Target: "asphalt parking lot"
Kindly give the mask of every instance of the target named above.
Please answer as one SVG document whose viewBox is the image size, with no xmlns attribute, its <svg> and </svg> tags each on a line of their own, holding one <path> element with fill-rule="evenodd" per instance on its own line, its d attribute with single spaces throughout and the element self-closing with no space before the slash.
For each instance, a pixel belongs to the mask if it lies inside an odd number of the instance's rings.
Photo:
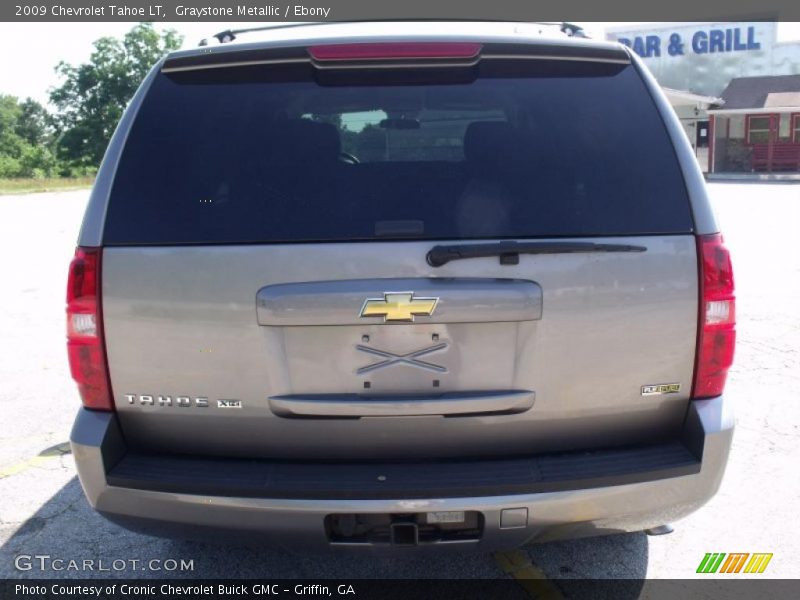
<svg viewBox="0 0 800 600">
<path fill-rule="evenodd" d="M 68 372 L 65 356 L 63 306 L 66 274 L 88 191 L 0 197 L 0 255 L 4 256 L 0 302 L 0 577 L 84 577 L 92 573 L 41 569 L 35 562 L 30 570 L 19 569 L 19 555 L 46 555 L 67 560 L 192 560 L 192 571 L 134 571 L 132 565 L 100 575 L 114 577 L 450 578 L 510 577 L 509 556 L 553 580 L 568 578 L 691 578 L 705 552 L 771 552 L 775 555 L 763 577 L 800 578 L 800 547 L 795 520 L 800 496 L 800 254 L 797 230 L 800 223 L 800 184 L 747 184 L 717 183 L 710 186 L 719 219 L 733 255 L 737 281 L 738 344 L 736 362 L 727 388 L 736 403 L 738 425 L 730 462 L 720 492 L 705 508 L 677 524 L 673 534 L 654 538 L 638 533 L 529 546 L 515 554 L 381 558 L 348 555 L 319 557 L 295 556 L 279 550 L 168 541 L 129 533 L 97 516 L 85 502 L 66 441 L 79 401 Z"/>
</svg>

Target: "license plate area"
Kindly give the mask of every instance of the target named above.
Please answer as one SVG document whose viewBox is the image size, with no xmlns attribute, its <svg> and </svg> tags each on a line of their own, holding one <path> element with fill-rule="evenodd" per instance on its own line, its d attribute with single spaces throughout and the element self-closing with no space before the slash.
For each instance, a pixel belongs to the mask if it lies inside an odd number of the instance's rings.
<svg viewBox="0 0 800 600">
<path fill-rule="evenodd" d="M 435 511 L 426 513 L 426 520 L 428 524 L 440 524 L 463 523 L 465 522 L 465 511 Z"/>
<path fill-rule="evenodd" d="M 330 514 L 325 517 L 325 527 L 328 540 L 334 544 L 360 544 L 410 546 L 440 543 L 474 542 L 479 540 L 483 534 L 484 520 L 482 513 L 475 511 L 443 511 L 430 513 L 394 513 Z"/>
<path fill-rule="evenodd" d="M 288 379 L 286 394 L 424 394 L 473 390 L 513 390 L 516 346 L 518 323 L 462 323 L 446 325 L 402 324 L 379 325 L 366 323 L 362 326 L 322 327 L 283 327 L 280 345 L 270 351 L 272 356 L 285 356 L 286 367 L 280 378 Z"/>
</svg>

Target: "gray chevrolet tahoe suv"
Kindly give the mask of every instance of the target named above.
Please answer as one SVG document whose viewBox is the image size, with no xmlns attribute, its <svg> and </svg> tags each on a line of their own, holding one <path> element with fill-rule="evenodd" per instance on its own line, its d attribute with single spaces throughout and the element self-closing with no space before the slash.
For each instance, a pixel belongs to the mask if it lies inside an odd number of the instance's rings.
<svg viewBox="0 0 800 600">
<path fill-rule="evenodd" d="M 730 260 L 714 219 L 700 171 L 678 120 L 652 77 L 632 53 L 619 44 L 546 36 L 514 24 L 371 24 L 318 25 L 268 32 L 262 41 L 211 46 L 171 54 L 154 67 L 129 105 L 108 148 L 86 212 L 68 284 L 68 358 L 83 401 L 71 438 L 81 483 L 91 506 L 114 522 L 164 536 L 215 532 L 252 535 L 301 548 L 428 546 L 491 549 L 542 540 L 653 528 L 691 514 L 714 495 L 724 474 L 734 423 L 723 390 L 734 347 L 734 293 Z"/>
</svg>

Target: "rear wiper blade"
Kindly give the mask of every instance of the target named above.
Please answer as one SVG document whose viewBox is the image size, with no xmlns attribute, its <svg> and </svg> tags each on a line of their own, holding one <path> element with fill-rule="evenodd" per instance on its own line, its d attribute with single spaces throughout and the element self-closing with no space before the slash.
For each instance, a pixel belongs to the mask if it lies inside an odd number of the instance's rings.
<svg viewBox="0 0 800 600">
<path fill-rule="evenodd" d="M 499 256 L 500 264 L 507 265 L 515 265 L 519 263 L 519 254 L 552 254 L 575 253 L 616 252 L 643 252 L 647 250 L 645 246 L 584 242 L 521 242 L 510 241 L 496 243 L 439 245 L 435 246 L 428 252 L 426 257 L 428 264 L 434 267 L 439 267 L 455 260 L 495 256 Z"/>
</svg>

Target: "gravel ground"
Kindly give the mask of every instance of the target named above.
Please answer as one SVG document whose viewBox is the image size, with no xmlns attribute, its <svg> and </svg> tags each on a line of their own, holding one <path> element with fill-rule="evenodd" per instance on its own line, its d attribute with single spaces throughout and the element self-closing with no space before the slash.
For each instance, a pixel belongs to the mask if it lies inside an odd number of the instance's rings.
<svg viewBox="0 0 800 600">
<path fill-rule="evenodd" d="M 128 568 L 106 576 L 177 577 L 428 578 L 506 577 L 491 555 L 437 556 L 421 558 L 299 557 L 276 550 L 167 541 L 129 533 L 105 521 L 90 510 L 80 490 L 71 456 L 65 446 L 78 401 L 65 361 L 63 311 L 65 277 L 87 195 L 87 191 L 0 197 L 0 249 L 6 258 L 0 307 L 0 409 L 0 509 L 0 577 L 46 577 L 87 575 L 74 572 L 15 569 L 15 556 L 43 554 L 66 559 L 114 560 L 192 559 L 192 572 L 138 571 Z M 531 546 L 521 551 L 550 578 L 690 578 L 705 552 L 774 552 L 774 557 L 763 577 L 792 578 L 800 576 L 796 558 L 800 549 L 794 521 L 800 490 L 797 466 L 800 462 L 800 255 L 795 232 L 800 220 L 800 185 L 715 183 L 710 186 L 719 219 L 734 258 L 737 279 L 739 335 L 736 363 L 729 380 L 728 393 L 736 401 L 738 425 L 730 463 L 720 492 L 705 508 L 677 524 L 674 534 L 653 538 L 637 533 Z"/>
</svg>

